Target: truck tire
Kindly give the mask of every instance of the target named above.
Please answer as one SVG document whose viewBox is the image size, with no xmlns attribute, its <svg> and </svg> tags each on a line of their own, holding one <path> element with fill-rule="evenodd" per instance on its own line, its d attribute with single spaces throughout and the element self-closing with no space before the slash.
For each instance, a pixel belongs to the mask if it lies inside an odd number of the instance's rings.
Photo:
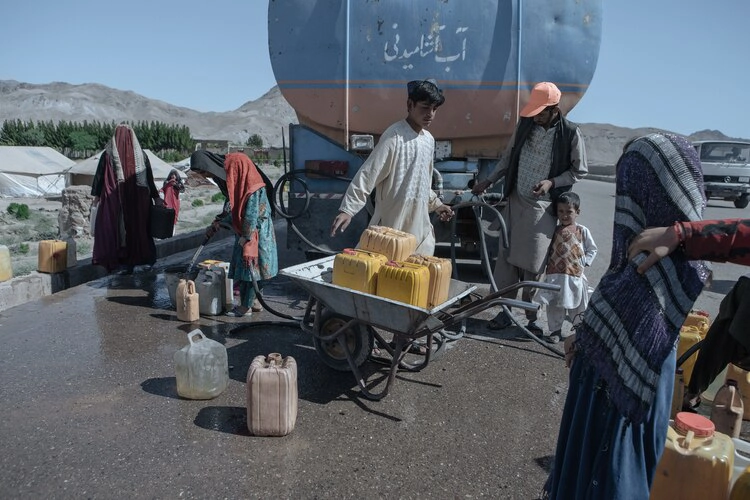
<svg viewBox="0 0 750 500">
<path fill-rule="evenodd" d="M 747 207 L 749 203 L 750 200 L 748 194 L 744 194 L 739 198 L 734 201 L 734 205 L 736 208 L 743 209 Z"/>
</svg>

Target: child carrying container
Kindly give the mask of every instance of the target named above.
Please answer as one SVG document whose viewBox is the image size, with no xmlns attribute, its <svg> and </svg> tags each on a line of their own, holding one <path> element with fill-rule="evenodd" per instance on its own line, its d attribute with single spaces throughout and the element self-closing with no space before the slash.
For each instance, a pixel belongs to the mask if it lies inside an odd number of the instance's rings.
<svg viewBox="0 0 750 500">
<path fill-rule="evenodd" d="M 597 253 L 597 247 L 588 228 L 575 222 L 580 212 L 580 197 L 571 191 L 560 194 L 555 207 L 558 220 L 558 224 L 553 236 L 548 253 L 544 282 L 560 286 L 560 291 L 538 290 L 537 301 L 542 304 L 546 304 L 547 321 L 550 333 L 544 338 L 550 343 L 560 342 L 562 335 L 562 327 L 566 318 L 572 323 L 577 316 L 585 311 L 588 305 L 588 282 L 584 274 L 584 268 L 591 265 Z"/>
</svg>

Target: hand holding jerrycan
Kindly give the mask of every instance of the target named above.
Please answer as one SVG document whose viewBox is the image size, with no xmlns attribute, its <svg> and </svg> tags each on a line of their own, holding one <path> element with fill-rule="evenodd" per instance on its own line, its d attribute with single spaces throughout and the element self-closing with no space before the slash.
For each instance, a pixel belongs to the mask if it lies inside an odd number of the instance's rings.
<svg viewBox="0 0 750 500">
<path fill-rule="evenodd" d="M 226 388 L 228 384 L 228 358 L 226 348 L 220 343 L 205 337 L 200 329 L 196 329 L 187 334 L 189 344 L 174 353 L 174 358 L 177 389 L 178 395 L 185 398 L 202 400 L 211 399 L 221 394 Z"/>
</svg>

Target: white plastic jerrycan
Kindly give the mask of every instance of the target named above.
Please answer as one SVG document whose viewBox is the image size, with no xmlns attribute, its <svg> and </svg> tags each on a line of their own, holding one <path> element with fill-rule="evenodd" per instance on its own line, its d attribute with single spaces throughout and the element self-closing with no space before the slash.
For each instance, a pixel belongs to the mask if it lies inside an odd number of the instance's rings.
<svg viewBox="0 0 750 500">
<path fill-rule="evenodd" d="M 199 312 L 203 315 L 218 315 L 223 313 L 225 303 L 224 274 L 224 270 L 218 267 L 214 267 L 210 269 L 201 269 L 195 281 L 195 287 L 199 297 Z"/>
<path fill-rule="evenodd" d="M 190 399 L 211 399 L 221 394 L 226 388 L 228 384 L 228 358 L 226 349 L 222 344 L 204 336 L 200 329 L 196 329 L 187 334 L 189 344 L 174 353 L 177 391 L 179 396 Z"/>
</svg>

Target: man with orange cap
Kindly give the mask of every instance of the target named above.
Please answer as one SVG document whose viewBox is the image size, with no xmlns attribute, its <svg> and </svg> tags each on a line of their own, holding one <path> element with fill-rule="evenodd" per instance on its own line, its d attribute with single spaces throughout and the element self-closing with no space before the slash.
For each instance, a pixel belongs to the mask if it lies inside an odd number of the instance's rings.
<svg viewBox="0 0 750 500">
<path fill-rule="evenodd" d="M 547 253 L 556 224 L 554 202 L 561 193 L 567 191 L 588 172 L 583 138 L 577 125 L 564 118 L 559 107 L 561 92 L 553 82 L 536 83 L 531 91 L 529 100 L 520 112 L 521 117 L 504 153 L 493 172 L 484 180 L 476 183 L 471 191 L 478 195 L 500 179 L 504 178 L 503 196 L 508 202 L 502 213 L 508 229 L 509 248 L 505 249 L 501 244 L 493 275 L 499 290 L 521 281 L 540 281 Z M 511 318 L 502 311 L 490 323 L 490 329 L 502 329 L 512 325 Z M 535 333 L 542 333 L 535 311 L 526 311 L 527 328 Z M 524 301 L 533 302 L 536 289 L 523 288 L 522 295 Z M 511 292 L 509 298 L 515 298 L 518 292 Z"/>
</svg>

